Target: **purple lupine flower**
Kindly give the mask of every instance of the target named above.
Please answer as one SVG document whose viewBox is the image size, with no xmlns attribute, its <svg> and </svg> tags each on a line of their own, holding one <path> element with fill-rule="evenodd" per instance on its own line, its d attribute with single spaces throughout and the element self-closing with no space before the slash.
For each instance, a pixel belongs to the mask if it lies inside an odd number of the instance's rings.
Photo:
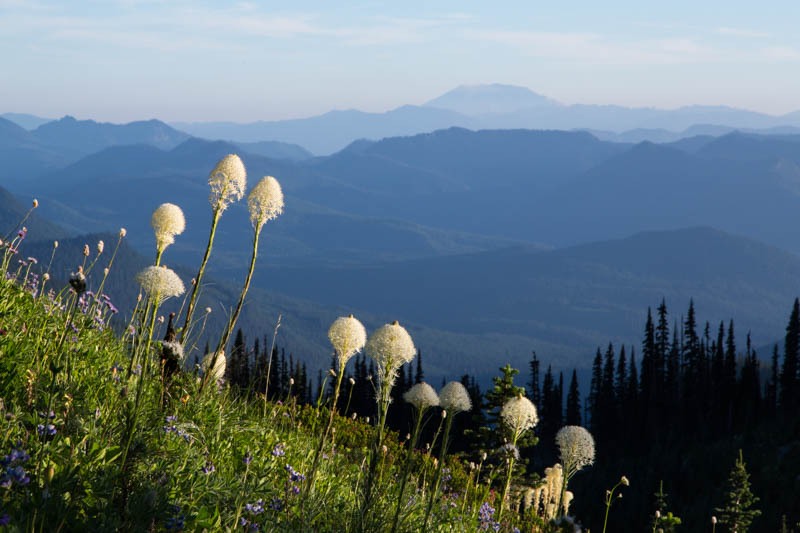
<svg viewBox="0 0 800 533">
<path fill-rule="evenodd" d="M 276 444 L 272 452 L 271 451 L 272 456 L 277 457 L 281 457 L 285 455 L 284 447 L 284 443 L 280 443 Z"/>
<path fill-rule="evenodd" d="M 10 516 L 7 514 L 3 514 L 0 518 L 0 527 L 8 525 L 10 522 Z"/>
<path fill-rule="evenodd" d="M 287 464 L 285 468 L 290 477 L 290 481 L 293 482 L 302 481 L 306 479 L 304 475 L 294 470 L 291 465 Z"/>
<path fill-rule="evenodd" d="M 173 415 L 169 415 L 165 417 L 165 421 L 168 423 L 172 423 L 177 421 L 177 416 Z"/>
<path fill-rule="evenodd" d="M 49 413 L 41 412 L 38 413 L 38 416 L 42 418 L 46 418 L 53 419 L 55 418 L 55 413 L 51 410 L 50 409 Z"/>
<path fill-rule="evenodd" d="M 209 475 L 214 472 L 216 471 L 214 464 L 210 461 L 206 461 L 206 462 L 205 466 L 201 468 L 201 472 L 204 474 Z"/>
<path fill-rule="evenodd" d="M 243 462 L 245 466 L 249 466 L 253 459 L 253 456 L 247 452 L 246 452 L 243 457 Z"/>
<path fill-rule="evenodd" d="M 264 509 L 264 503 L 263 499 L 258 499 L 255 503 L 251 504 L 249 503 L 245 505 L 245 511 L 252 514 L 260 514 Z"/>
<path fill-rule="evenodd" d="M 37 431 L 40 436 L 41 435 L 53 436 L 58 432 L 54 425 L 50 424 L 46 425 L 42 424 L 37 424 Z"/>
<path fill-rule="evenodd" d="M 493 518 L 495 512 L 494 508 L 490 506 L 488 502 L 484 502 L 479 509 L 479 522 L 478 526 L 480 531 L 488 531 L 490 528 L 495 531 L 499 531 L 500 527 L 500 523 L 495 521 Z"/>
<path fill-rule="evenodd" d="M 271 502 L 269 506 L 270 509 L 277 511 L 281 511 L 283 508 L 284 501 L 280 498 L 274 497 Z"/>
</svg>

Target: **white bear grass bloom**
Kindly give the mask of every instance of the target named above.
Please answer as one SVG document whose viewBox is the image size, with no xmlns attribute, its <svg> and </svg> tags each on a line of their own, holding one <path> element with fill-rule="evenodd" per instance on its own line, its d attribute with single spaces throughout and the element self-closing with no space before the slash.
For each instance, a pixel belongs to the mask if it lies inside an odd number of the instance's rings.
<svg viewBox="0 0 800 533">
<path fill-rule="evenodd" d="M 181 295 L 185 292 L 184 284 L 175 272 L 164 266 L 149 266 L 139 273 L 135 278 L 145 292 L 153 298 L 157 298 L 159 304 L 169 298 Z"/>
<path fill-rule="evenodd" d="M 278 181 L 272 176 L 266 176 L 260 180 L 252 190 L 248 196 L 248 206 L 251 223 L 256 231 L 259 231 L 261 227 L 268 221 L 275 218 L 282 213 L 284 205 L 284 200 L 281 187 Z"/>
<path fill-rule="evenodd" d="M 162 203 L 153 213 L 151 219 L 151 225 L 155 233 L 157 253 L 161 255 L 166 247 L 174 243 L 174 237 L 182 233 L 185 229 L 185 219 L 184 214 L 180 207 L 171 203 Z"/>
<path fill-rule="evenodd" d="M 246 184 L 246 170 L 244 165 L 238 155 L 233 154 L 229 154 L 219 161 L 211 173 L 208 180 L 211 190 L 209 200 L 212 206 L 220 212 L 224 211 L 231 202 L 240 200 L 244 195 Z"/>
<path fill-rule="evenodd" d="M 440 405 L 447 411 L 454 415 L 460 412 L 471 411 L 472 405 L 468 392 L 461 382 L 455 381 L 451 381 L 443 387 L 439 394 Z"/>
<path fill-rule="evenodd" d="M 328 333 L 328 337 L 335 350 L 338 361 L 338 367 L 341 371 L 346 365 L 350 358 L 364 348 L 366 341 L 366 331 L 362 323 L 351 315 L 344 317 L 340 317 L 335 320 L 329 329 Z"/>
<path fill-rule="evenodd" d="M 428 384 L 424 382 L 416 384 L 403 394 L 404 400 L 414 406 L 419 411 L 424 411 L 428 408 L 438 406 L 440 403 L 440 399 L 433 388 Z"/>
<path fill-rule="evenodd" d="M 366 353 L 375 361 L 382 387 L 392 388 L 397 377 L 397 371 L 402 365 L 411 362 L 417 353 L 412 339 L 406 330 L 396 321 L 391 324 L 387 324 L 378 329 L 371 335 L 366 344 Z"/>
</svg>

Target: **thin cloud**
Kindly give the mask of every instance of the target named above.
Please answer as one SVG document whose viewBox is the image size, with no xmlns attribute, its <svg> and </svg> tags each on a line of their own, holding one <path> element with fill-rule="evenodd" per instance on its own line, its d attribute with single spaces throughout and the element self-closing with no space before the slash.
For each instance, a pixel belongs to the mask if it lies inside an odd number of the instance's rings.
<svg viewBox="0 0 800 533">
<path fill-rule="evenodd" d="M 540 57 L 570 61 L 612 65 L 616 64 L 627 65 L 652 64 L 692 63 L 719 59 L 720 53 L 689 38 L 659 39 L 632 41 L 619 41 L 602 34 L 588 33 L 487 30 L 468 31 L 468 37 L 515 47 L 525 54 Z"/>
<path fill-rule="evenodd" d="M 726 36 L 753 38 L 759 38 L 770 37 L 769 33 L 762 32 L 744 28 L 721 27 L 715 29 L 713 33 Z"/>
</svg>

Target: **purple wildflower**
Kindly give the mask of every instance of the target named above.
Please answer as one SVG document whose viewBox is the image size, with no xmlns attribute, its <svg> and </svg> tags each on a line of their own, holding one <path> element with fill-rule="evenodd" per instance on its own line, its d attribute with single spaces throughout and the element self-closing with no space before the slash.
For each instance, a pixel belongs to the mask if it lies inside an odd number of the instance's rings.
<svg viewBox="0 0 800 533">
<path fill-rule="evenodd" d="M 204 474 L 209 475 L 214 472 L 216 471 L 214 464 L 210 461 L 206 461 L 206 462 L 205 466 L 201 468 L 201 472 Z"/>
<path fill-rule="evenodd" d="M 42 424 L 37 424 L 37 432 L 41 435 L 53 436 L 58 432 L 54 425 L 50 424 L 46 425 Z"/>
<path fill-rule="evenodd" d="M 276 444 L 272 452 L 271 451 L 272 456 L 277 457 L 281 457 L 285 455 L 284 446 L 285 445 L 281 443 L 277 443 L 279 444 Z"/>
<path fill-rule="evenodd" d="M 287 464 L 285 468 L 290 477 L 289 480 L 292 482 L 302 481 L 306 479 L 304 475 L 294 470 L 291 465 Z"/>
</svg>

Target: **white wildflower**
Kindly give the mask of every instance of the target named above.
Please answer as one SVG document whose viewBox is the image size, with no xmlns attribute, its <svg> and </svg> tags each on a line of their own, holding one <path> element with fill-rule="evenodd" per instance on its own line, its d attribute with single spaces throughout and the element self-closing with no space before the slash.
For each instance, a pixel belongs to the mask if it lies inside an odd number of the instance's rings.
<svg viewBox="0 0 800 533">
<path fill-rule="evenodd" d="M 343 370 L 350 358 L 364 347 L 366 342 L 366 332 L 362 323 L 351 315 L 347 317 L 341 317 L 336 319 L 329 329 L 328 335 L 329 339 L 335 350 L 338 360 L 338 369 Z"/>
<path fill-rule="evenodd" d="M 256 231 L 259 231 L 263 224 L 270 220 L 275 218 L 282 213 L 284 205 L 284 199 L 280 184 L 273 176 L 266 176 L 260 180 L 257 184 L 251 191 L 248 197 L 248 206 L 251 223 Z"/>
<path fill-rule="evenodd" d="M 439 393 L 440 405 L 445 409 L 454 414 L 464 411 L 470 411 L 472 406 L 471 400 L 467 391 L 463 384 L 457 381 L 451 381 L 445 385 Z"/>
<path fill-rule="evenodd" d="M 156 247 L 158 252 L 162 252 L 168 246 L 174 243 L 174 237 L 182 233 L 185 229 L 185 218 L 182 209 L 177 205 L 170 203 L 162 203 L 153 213 L 151 219 L 151 225 L 154 231 L 156 239 Z"/>
<path fill-rule="evenodd" d="M 59 243 L 57 240 L 53 242 L 53 249 L 58 248 L 59 244 Z"/>
<path fill-rule="evenodd" d="M 402 365 L 411 361 L 416 354 L 416 349 L 410 336 L 406 330 L 396 322 L 384 325 L 372 334 L 366 344 L 366 353 L 375 361 L 381 381 L 381 386 L 392 387 L 397 376 L 397 371 Z"/>
<path fill-rule="evenodd" d="M 135 279 L 150 296 L 159 298 L 159 303 L 171 297 L 178 296 L 184 293 L 184 285 L 176 273 L 170 269 L 164 266 L 149 266 L 136 275 Z"/>
<path fill-rule="evenodd" d="M 216 353 L 216 360 L 212 369 L 208 370 L 214 357 L 214 352 L 207 354 L 204 358 L 202 364 L 203 373 L 209 373 L 210 379 L 216 382 L 223 380 L 225 373 L 227 361 L 223 350 Z"/>
<path fill-rule="evenodd" d="M 99 255 L 103 253 L 104 247 L 104 241 L 100 240 L 99 240 L 96 247 L 97 253 Z"/>
<path fill-rule="evenodd" d="M 520 394 L 520 395 L 507 401 L 503 407 L 501 413 L 501 417 L 505 425 L 514 432 L 516 438 L 527 430 L 535 426 L 538 422 L 538 417 L 536 408 L 532 402 Z"/>
<path fill-rule="evenodd" d="M 582 427 L 573 425 L 562 427 L 556 435 L 555 440 L 560 452 L 560 457 L 569 475 L 573 472 L 593 464 L 595 457 L 595 443 L 593 438 L 589 431 Z"/>
<path fill-rule="evenodd" d="M 124 228 L 120 228 L 119 233 L 120 238 L 124 238 L 126 236 L 127 232 L 128 231 Z"/>
<path fill-rule="evenodd" d="M 184 346 L 180 343 L 175 341 L 173 342 L 162 341 L 162 346 L 169 355 L 173 358 L 178 360 L 182 360 L 184 356 Z"/>
<path fill-rule="evenodd" d="M 38 199 L 33 199 L 32 204 L 32 206 L 34 209 L 38 207 L 39 204 Z"/>
<path fill-rule="evenodd" d="M 231 201 L 238 201 L 243 197 L 246 186 L 246 171 L 244 165 L 238 155 L 233 154 L 229 154 L 219 161 L 214 169 L 210 174 L 208 182 L 211 188 L 211 192 L 209 200 L 212 206 L 217 206 L 220 212 L 224 211 Z"/>
<path fill-rule="evenodd" d="M 425 382 L 421 382 L 411 387 L 408 391 L 404 393 L 403 397 L 405 401 L 413 405 L 417 410 L 422 411 L 430 407 L 438 406 L 440 402 L 439 398 L 433 388 Z"/>
</svg>

